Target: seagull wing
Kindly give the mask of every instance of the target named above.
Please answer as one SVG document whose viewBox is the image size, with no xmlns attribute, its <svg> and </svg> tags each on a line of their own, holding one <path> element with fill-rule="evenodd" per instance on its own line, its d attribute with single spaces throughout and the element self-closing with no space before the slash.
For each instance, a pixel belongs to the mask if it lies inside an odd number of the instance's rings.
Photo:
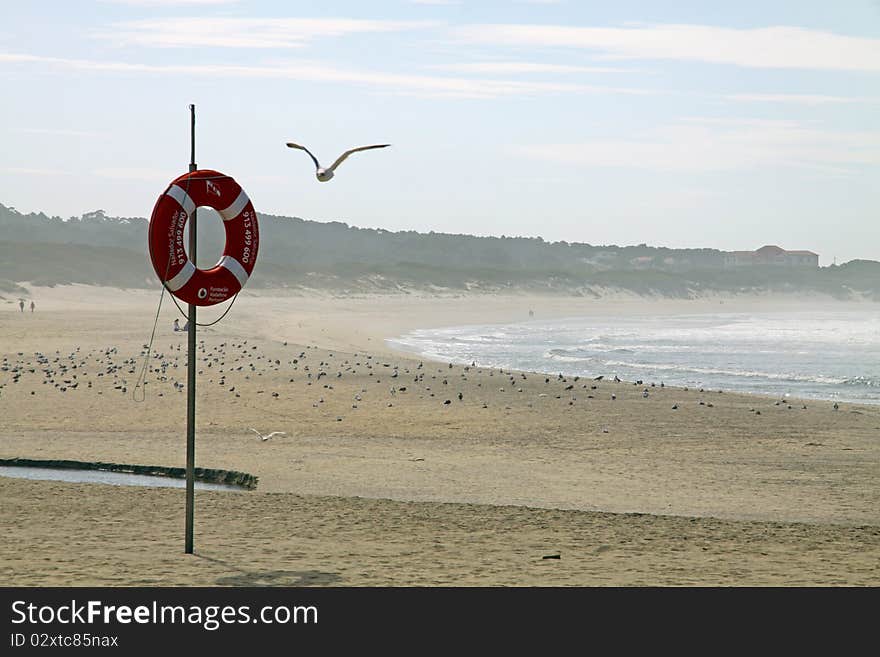
<svg viewBox="0 0 880 657">
<path fill-rule="evenodd" d="M 347 157 L 353 153 L 373 149 L 384 148 L 390 146 L 390 144 L 379 144 L 377 145 L 371 145 L 354 148 L 346 151 L 327 169 L 330 171 L 334 171 Z"/>
<path fill-rule="evenodd" d="M 286 433 L 281 431 L 276 431 L 271 433 L 264 437 L 264 441 L 265 440 L 277 435 L 283 436 L 287 434 Z"/>
<path fill-rule="evenodd" d="M 263 438 L 262 434 L 260 432 L 253 428 L 248 428 L 252 431 L 262 438 Z"/>
<path fill-rule="evenodd" d="M 320 165 L 318 161 L 315 157 L 308 149 L 301 145 L 291 142 L 287 142 L 287 146 L 291 148 L 299 149 L 305 151 L 311 158 L 315 165 L 316 169 L 320 168 Z"/>
</svg>

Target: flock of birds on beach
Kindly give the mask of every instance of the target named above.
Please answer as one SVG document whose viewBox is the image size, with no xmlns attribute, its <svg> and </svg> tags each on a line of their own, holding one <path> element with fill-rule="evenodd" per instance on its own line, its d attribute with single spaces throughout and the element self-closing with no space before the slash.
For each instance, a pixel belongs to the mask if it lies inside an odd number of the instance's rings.
<svg viewBox="0 0 880 657">
<path fill-rule="evenodd" d="M 406 398 L 444 407 L 463 403 L 485 409 L 492 403 L 510 411 L 512 405 L 529 407 L 554 402 L 571 407 L 596 399 L 614 402 L 652 398 L 668 388 L 664 382 L 626 381 L 615 378 L 539 374 L 478 366 L 476 362 L 464 365 L 404 361 L 400 363 L 367 353 L 337 354 L 311 346 L 273 345 L 273 355 L 250 340 L 220 342 L 210 346 L 202 339 L 196 348 L 200 390 L 209 386 L 229 396 L 233 401 L 258 411 L 273 409 L 258 399 L 311 400 L 312 408 L 323 409 L 338 422 L 343 421 L 341 405 L 350 405 L 349 413 L 357 411 L 359 405 L 377 402 L 389 408 Z M 8 386 L 30 387 L 30 395 L 42 394 L 47 389 L 62 394 L 115 394 L 136 399 L 137 378 L 149 353 L 145 344 L 139 353 L 124 354 L 115 346 L 84 352 L 78 346 L 68 352 L 5 355 L 0 363 L 0 399 Z M 186 343 L 169 345 L 167 351 L 150 353 L 144 390 L 161 398 L 170 392 L 182 393 L 186 386 Z M 283 431 L 263 432 L 253 427 L 242 427 L 256 434 L 262 442 L 288 435 Z M 684 402 L 672 387 L 665 395 L 673 412 L 679 410 Z M 715 408 L 707 393 L 722 393 L 699 388 L 699 407 Z M 354 379 L 357 385 L 342 392 L 352 394 L 347 402 L 337 394 L 339 384 Z M 773 402 L 774 406 L 794 409 L 793 402 L 784 398 Z M 757 415 L 762 413 L 757 404 L 748 411 Z M 807 405 L 799 401 L 796 407 L 806 409 Z M 608 433 L 608 425 L 602 425 L 602 433 Z"/>
</svg>

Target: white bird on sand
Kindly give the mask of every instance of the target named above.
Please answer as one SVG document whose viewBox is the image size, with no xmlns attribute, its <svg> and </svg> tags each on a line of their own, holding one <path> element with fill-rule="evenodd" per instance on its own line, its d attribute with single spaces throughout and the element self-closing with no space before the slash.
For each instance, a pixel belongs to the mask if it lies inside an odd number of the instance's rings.
<svg viewBox="0 0 880 657">
<path fill-rule="evenodd" d="M 299 149 L 304 151 L 310 156 L 316 167 L 316 176 L 319 182 L 326 182 L 333 178 L 336 169 L 348 156 L 356 152 L 387 147 L 391 144 L 381 144 L 364 146 L 351 149 L 346 151 L 341 155 L 337 159 L 331 166 L 326 168 L 322 167 L 316 158 L 308 149 L 301 145 L 289 141 L 286 145 L 291 148 Z"/>
<path fill-rule="evenodd" d="M 255 433 L 264 441 L 268 440 L 276 435 L 281 435 L 283 436 L 287 434 L 285 432 L 277 431 L 272 432 L 266 435 L 261 434 L 260 432 L 253 428 L 248 428 Z"/>
</svg>

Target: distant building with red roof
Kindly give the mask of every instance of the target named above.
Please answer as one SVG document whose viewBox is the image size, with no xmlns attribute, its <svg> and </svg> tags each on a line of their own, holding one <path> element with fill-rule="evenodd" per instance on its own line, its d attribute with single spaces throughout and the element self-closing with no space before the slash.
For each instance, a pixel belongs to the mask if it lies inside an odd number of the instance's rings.
<svg viewBox="0 0 880 657">
<path fill-rule="evenodd" d="M 774 245 L 766 245 L 755 251 L 738 251 L 726 252 L 724 256 L 724 267 L 759 266 L 817 267 L 819 255 L 810 251 L 798 250 L 789 251 Z"/>
</svg>

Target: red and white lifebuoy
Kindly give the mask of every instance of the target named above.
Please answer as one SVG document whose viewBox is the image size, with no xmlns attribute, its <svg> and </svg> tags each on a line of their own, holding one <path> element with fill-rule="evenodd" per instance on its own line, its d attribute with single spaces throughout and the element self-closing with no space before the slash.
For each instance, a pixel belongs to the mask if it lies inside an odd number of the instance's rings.
<svg viewBox="0 0 880 657">
<path fill-rule="evenodd" d="M 184 302 L 200 306 L 208 306 L 223 302 L 239 292 L 253 271 L 258 251 L 259 235 L 256 213 L 249 198 L 232 177 L 210 170 L 199 170 L 177 177 L 155 203 L 149 226 L 149 244 L 151 260 L 155 271 L 167 289 Z M 187 255 L 184 227 L 195 208 L 203 206 L 214 208 L 223 219 L 226 241 L 222 257 L 212 269 L 199 270 Z"/>
</svg>

